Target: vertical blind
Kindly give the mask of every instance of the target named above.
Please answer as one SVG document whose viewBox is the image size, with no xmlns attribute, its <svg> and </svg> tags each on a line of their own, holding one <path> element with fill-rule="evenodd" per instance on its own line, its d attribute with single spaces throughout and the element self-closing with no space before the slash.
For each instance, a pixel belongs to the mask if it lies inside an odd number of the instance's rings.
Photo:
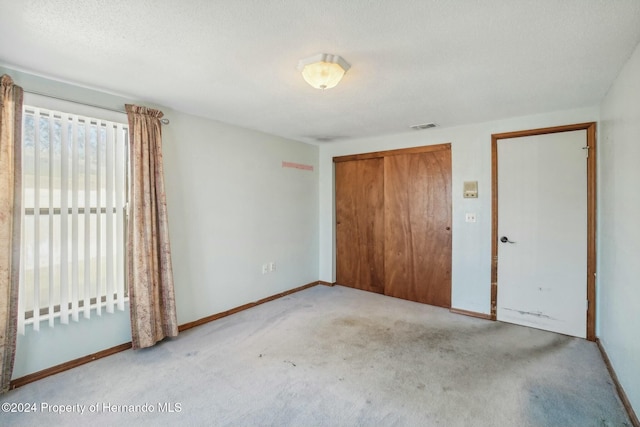
<svg viewBox="0 0 640 427">
<path fill-rule="evenodd" d="M 27 324 L 33 324 L 33 330 L 39 330 L 41 321 L 47 321 L 53 328 L 56 316 L 64 324 L 81 317 L 90 318 L 92 310 L 97 314 L 124 309 L 126 294 L 124 263 L 127 197 L 127 148 L 128 130 L 125 124 L 29 106 L 25 106 L 23 114 L 23 154 L 22 193 L 23 199 L 21 277 L 20 281 L 18 329 L 23 335 Z"/>
</svg>

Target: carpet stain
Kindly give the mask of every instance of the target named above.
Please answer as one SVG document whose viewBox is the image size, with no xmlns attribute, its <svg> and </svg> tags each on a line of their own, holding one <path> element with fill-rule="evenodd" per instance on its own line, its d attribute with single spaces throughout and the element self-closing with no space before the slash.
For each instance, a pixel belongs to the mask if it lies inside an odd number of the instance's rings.
<svg viewBox="0 0 640 427">
<path fill-rule="evenodd" d="M 490 387 L 496 377 L 509 372 L 512 367 L 542 359 L 566 347 L 574 338 L 552 334 L 538 334 L 530 335 L 527 328 L 523 330 L 523 339 L 510 346 L 487 346 L 486 342 L 501 335 L 506 325 L 496 322 L 478 322 L 435 326 L 406 320 L 391 319 L 373 314 L 365 316 L 353 315 L 340 316 L 316 325 L 315 335 L 320 351 L 325 353 L 328 361 L 334 352 L 340 353 L 340 360 L 349 367 L 366 375 L 367 371 L 362 361 L 372 360 L 389 372 L 387 386 L 400 384 L 402 389 L 410 388 L 436 392 L 458 389 Z M 447 388 L 442 389 L 443 384 L 431 384 L 424 379 L 429 378 L 431 366 L 443 365 L 448 372 Z"/>
<path fill-rule="evenodd" d="M 372 349 L 394 347 L 434 353 L 447 356 L 464 358 L 472 353 L 476 355 L 481 343 L 477 339 L 488 340 L 493 335 L 498 335 L 506 325 L 499 322 L 484 323 L 480 326 L 476 325 L 465 327 L 456 326 L 446 327 L 434 327 L 430 325 L 398 320 L 392 322 L 384 317 L 345 316 L 336 318 L 318 330 L 321 339 L 336 342 L 357 348 Z M 543 339 L 536 342 L 525 341 L 507 350 L 494 350 L 509 360 L 518 360 L 542 357 L 556 351 L 560 350 L 569 344 L 574 338 L 562 335 L 547 336 Z"/>
<path fill-rule="evenodd" d="M 468 329 L 457 327 L 436 327 L 426 324 L 401 320 L 393 320 L 382 317 L 370 316 L 344 316 L 336 318 L 319 328 L 320 339 L 357 349 L 370 350 L 368 351 L 395 349 L 399 352 L 410 352 L 431 353 L 435 355 L 440 355 L 464 357 L 471 351 L 474 338 L 478 333 L 478 329 Z M 488 329 L 495 329 L 492 324 Z"/>
<path fill-rule="evenodd" d="M 625 421 L 621 423 L 616 414 L 611 417 L 604 417 L 593 418 L 588 415 L 593 406 L 597 407 L 599 402 L 590 402 L 582 396 L 577 396 L 571 387 L 546 383 L 542 385 L 531 385 L 528 390 L 529 396 L 528 402 L 527 415 L 532 425 L 549 426 L 570 426 L 593 427 L 631 427 Z"/>
</svg>

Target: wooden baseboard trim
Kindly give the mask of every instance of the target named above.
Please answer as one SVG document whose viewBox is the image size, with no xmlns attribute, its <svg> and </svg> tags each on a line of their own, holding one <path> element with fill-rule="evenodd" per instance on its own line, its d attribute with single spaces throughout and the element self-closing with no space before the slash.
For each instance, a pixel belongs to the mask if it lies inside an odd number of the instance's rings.
<svg viewBox="0 0 640 427">
<path fill-rule="evenodd" d="M 10 389 L 14 389 L 36 381 L 82 365 L 132 348 L 132 343 L 128 342 L 99 352 L 76 359 L 15 379 L 10 382 Z M 263 299 L 210 316 L 191 322 L 181 325 L 177 328 L 180 332 L 230 315 L 285 296 L 321 284 L 331 286 L 333 285 L 327 282 L 316 281 Z"/>
<path fill-rule="evenodd" d="M 450 312 L 452 313 L 464 315 L 483 319 L 488 320 L 492 320 L 492 318 L 491 314 L 488 314 L 471 311 L 460 309 L 454 308 L 450 308 Z"/>
<path fill-rule="evenodd" d="M 596 343 L 601 353 L 606 366 L 613 380 L 618 394 L 623 404 L 634 427 L 640 427 L 640 422 L 626 394 L 619 381 L 616 373 L 604 348 L 601 343 L 599 338 L 596 337 Z"/>
<path fill-rule="evenodd" d="M 333 282 L 319 281 L 317 282 L 320 286 L 321 285 L 332 287 L 336 285 L 336 282 Z"/>
<path fill-rule="evenodd" d="M 264 298 L 257 301 L 239 306 L 226 311 L 202 318 L 179 326 L 179 332 L 181 332 L 219 319 L 237 313 L 264 303 L 269 302 L 314 286 L 318 285 L 319 281 L 317 281 L 299 287 Z"/>
<path fill-rule="evenodd" d="M 117 346 L 94 353 L 86 356 L 63 363 L 37 372 L 15 379 L 10 382 L 10 389 L 14 389 L 47 377 L 82 365 L 132 348 L 132 343 L 128 342 Z"/>
</svg>

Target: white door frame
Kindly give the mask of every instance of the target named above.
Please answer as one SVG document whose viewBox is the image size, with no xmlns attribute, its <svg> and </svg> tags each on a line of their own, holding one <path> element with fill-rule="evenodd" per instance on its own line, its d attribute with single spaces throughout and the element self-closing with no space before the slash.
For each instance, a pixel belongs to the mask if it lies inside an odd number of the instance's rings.
<svg viewBox="0 0 640 427">
<path fill-rule="evenodd" d="M 587 275 L 586 292 L 588 301 L 587 314 L 586 336 L 588 340 L 595 341 L 596 307 L 596 288 L 595 284 L 596 266 L 596 122 L 590 122 L 577 124 L 497 134 L 492 134 L 492 252 L 491 285 L 491 320 L 497 320 L 498 276 L 498 160 L 498 153 L 497 146 L 499 140 L 529 136 L 580 130 L 587 130 L 588 157 L 587 162 Z"/>
</svg>

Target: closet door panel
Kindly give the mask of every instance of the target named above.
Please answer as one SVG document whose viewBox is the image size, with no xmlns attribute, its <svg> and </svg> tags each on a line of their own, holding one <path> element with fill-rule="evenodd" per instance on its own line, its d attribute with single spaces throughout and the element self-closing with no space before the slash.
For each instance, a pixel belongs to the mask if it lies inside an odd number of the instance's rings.
<svg viewBox="0 0 640 427">
<path fill-rule="evenodd" d="M 335 162 L 336 206 L 336 280 L 338 284 L 368 291 L 384 293 L 384 161 L 381 157 L 373 159 Z"/>
<path fill-rule="evenodd" d="M 451 149 L 442 150 L 413 154 L 392 155 L 385 158 L 384 168 L 385 232 L 385 281 L 384 290 L 387 295 L 443 307 L 451 307 Z"/>
</svg>

